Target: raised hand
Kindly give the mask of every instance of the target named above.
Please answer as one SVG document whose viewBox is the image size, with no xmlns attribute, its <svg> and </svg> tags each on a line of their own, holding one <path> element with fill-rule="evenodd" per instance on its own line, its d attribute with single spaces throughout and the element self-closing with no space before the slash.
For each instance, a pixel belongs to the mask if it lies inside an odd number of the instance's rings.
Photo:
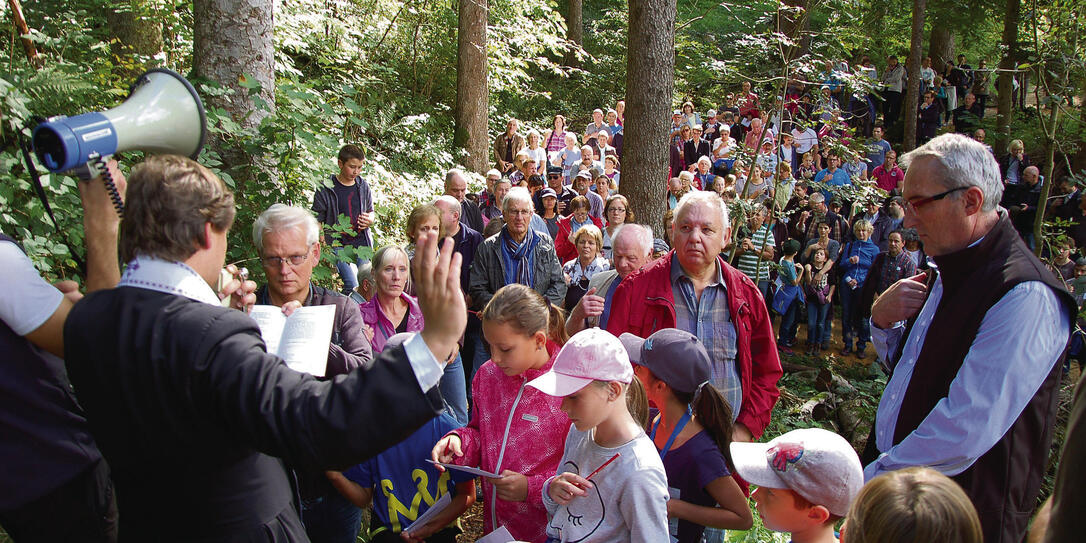
<svg viewBox="0 0 1086 543">
<path fill-rule="evenodd" d="M 438 234 L 425 231 L 418 236 L 416 253 L 412 263 L 412 272 L 415 282 L 419 305 L 425 321 L 421 336 L 437 360 L 445 361 L 453 351 L 466 326 L 467 310 L 464 298 L 459 285 L 462 257 L 453 250 L 453 243 L 445 243 L 438 252 Z M 431 256 L 436 253 L 440 254 L 436 260 Z"/>
</svg>

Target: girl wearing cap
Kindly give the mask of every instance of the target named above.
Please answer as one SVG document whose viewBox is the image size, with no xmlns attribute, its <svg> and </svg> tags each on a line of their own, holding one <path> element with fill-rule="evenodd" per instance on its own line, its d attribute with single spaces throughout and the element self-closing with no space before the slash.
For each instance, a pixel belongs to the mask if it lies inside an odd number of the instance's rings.
<svg viewBox="0 0 1086 543">
<path fill-rule="evenodd" d="M 550 371 L 530 382 L 529 386 L 549 395 L 561 398 L 561 407 L 573 423 L 566 438 L 564 452 L 556 474 L 545 482 L 543 500 L 548 512 L 547 541 L 613 542 L 620 541 L 654 543 L 667 542 L 667 483 L 663 465 L 650 440 L 628 411 L 625 392 L 634 376 L 626 350 L 616 337 L 598 328 L 589 328 L 574 335 L 558 355 Z"/>
<path fill-rule="evenodd" d="M 663 329 L 643 340 L 627 333 L 622 334 L 622 342 L 635 356 L 635 373 L 644 386 L 648 399 L 661 410 L 651 424 L 651 436 L 664 464 L 672 498 L 668 503 L 668 516 L 672 518 L 672 534 L 680 543 L 698 543 L 705 528 L 746 530 L 752 526 L 753 518 L 746 497 L 732 476 L 729 448 L 732 431 L 732 410 L 717 390 L 707 384 L 711 373 L 708 353 L 695 335 L 676 329 Z"/>
<path fill-rule="evenodd" d="M 468 426 L 450 432 L 433 447 L 432 456 L 434 461 L 476 467 L 501 476 L 483 479 L 484 526 L 487 533 L 504 525 L 516 540 L 538 543 L 545 541 L 546 510 L 541 497 L 546 479 L 555 473 L 562 455 L 562 446 L 569 428 L 569 421 L 560 408 L 561 401 L 527 386 L 528 381 L 541 375 L 551 368 L 564 336 L 564 315 L 530 287 L 512 283 L 499 289 L 479 314 L 484 335 L 491 347 L 492 359 L 480 367 L 472 382 L 473 410 Z"/>
<path fill-rule="evenodd" d="M 541 190 L 542 213 L 540 214 L 547 226 L 548 232 L 553 239 L 557 239 L 559 228 L 558 222 L 561 217 L 558 211 L 558 203 L 557 194 L 554 189 L 548 187 Z"/>
</svg>

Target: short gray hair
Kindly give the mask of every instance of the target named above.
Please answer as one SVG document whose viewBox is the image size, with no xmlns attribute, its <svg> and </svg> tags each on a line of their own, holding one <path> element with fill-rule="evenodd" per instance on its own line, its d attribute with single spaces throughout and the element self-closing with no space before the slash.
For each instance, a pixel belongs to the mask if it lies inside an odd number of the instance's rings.
<svg viewBox="0 0 1086 543">
<path fill-rule="evenodd" d="M 643 250 L 644 255 L 650 255 L 652 251 L 653 247 L 654 238 L 652 230 L 646 226 L 634 223 L 625 223 L 618 226 L 612 236 L 612 247 L 616 246 L 620 237 L 632 237 Z"/>
<path fill-rule="evenodd" d="M 506 213 L 511 203 L 517 202 L 533 206 L 531 195 L 527 188 L 517 186 L 510 189 L 501 203 L 501 207 L 503 214 Z"/>
<path fill-rule="evenodd" d="M 809 197 L 809 203 L 825 203 L 825 196 L 821 192 L 815 191 Z"/>
<path fill-rule="evenodd" d="M 674 217 L 673 227 L 682 213 L 689 207 L 696 204 L 705 204 L 711 207 L 715 207 L 719 210 L 722 221 L 722 226 L 726 232 L 731 226 L 727 206 L 717 193 L 712 191 L 704 191 L 692 190 L 682 197 L 674 209 L 673 217 Z"/>
<path fill-rule="evenodd" d="M 462 177 L 467 183 L 467 176 L 464 171 L 458 168 L 452 168 L 446 172 L 444 180 L 446 188 L 450 182 L 457 177 Z"/>
<path fill-rule="evenodd" d="M 920 147 L 907 153 L 900 158 L 900 162 L 907 168 L 912 161 L 921 158 L 933 158 L 942 166 L 943 173 L 938 182 L 947 189 L 978 187 L 983 195 L 982 211 L 989 212 L 995 210 L 1002 198 L 1003 190 L 999 166 L 996 160 L 983 144 L 969 137 L 959 134 L 943 134 L 931 140 Z"/>
<path fill-rule="evenodd" d="M 462 205 L 456 198 L 447 195 L 443 195 L 435 199 L 433 203 L 436 206 L 439 201 L 449 206 L 450 210 L 454 212 L 458 217 L 462 216 Z"/>
<path fill-rule="evenodd" d="M 318 241 L 320 236 L 320 226 L 312 212 L 304 208 L 277 203 L 271 206 L 260 215 L 253 224 L 253 242 L 259 253 L 263 252 L 263 239 L 266 234 L 297 228 L 305 235 L 307 245 L 312 245 Z"/>
<path fill-rule="evenodd" d="M 374 283 L 372 275 L 372 270 L 373 268 L 372 261 L 368 260 L 358 266 L 358 270 L 356 276 L 358 285 L 362 285 L 363 282 L 368 281 L 372 284 Z"/>
</svg>

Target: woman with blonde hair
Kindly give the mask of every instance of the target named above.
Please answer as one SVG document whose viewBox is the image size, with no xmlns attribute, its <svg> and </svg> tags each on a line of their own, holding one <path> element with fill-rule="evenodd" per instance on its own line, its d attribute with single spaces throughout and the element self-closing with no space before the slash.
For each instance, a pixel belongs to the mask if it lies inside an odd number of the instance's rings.
<svg viewBox="0 0 1086 543">
<path fill-rule="evenodd" d="M 601 251 L 603 243 L 601 229 L 592 224 L 588 224 L 575 231 L 570 237 L 576 249 L 576 257 L 563 264 L 563 272 L 568 286 L 564 304 L 567 311 L 571 310 L 577 304 L 587 291 L 589 280 L 598 273 L 611 269 L 608 260 L 601 255 Z"/>
</svg>

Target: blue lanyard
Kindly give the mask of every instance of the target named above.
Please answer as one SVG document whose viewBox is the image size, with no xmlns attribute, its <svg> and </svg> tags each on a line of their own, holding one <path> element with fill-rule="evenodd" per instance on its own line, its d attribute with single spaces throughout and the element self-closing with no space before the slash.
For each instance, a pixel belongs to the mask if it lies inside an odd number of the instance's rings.
<svg viewBox="0 0 1086 543">
<path fill-rule="evenodd" d="M 677 437 L 691 418 L 691 412 L 689 407 L 678 422 L 668 439 L 660 453 L 660 456 L 662 460 L 667 454 Z M 659 424 L 663 417 L 662 412 L 659 418 L 653 425 L 650 434 L 651 439 L 655 438 L 656 431 Z"/>
</svg>

